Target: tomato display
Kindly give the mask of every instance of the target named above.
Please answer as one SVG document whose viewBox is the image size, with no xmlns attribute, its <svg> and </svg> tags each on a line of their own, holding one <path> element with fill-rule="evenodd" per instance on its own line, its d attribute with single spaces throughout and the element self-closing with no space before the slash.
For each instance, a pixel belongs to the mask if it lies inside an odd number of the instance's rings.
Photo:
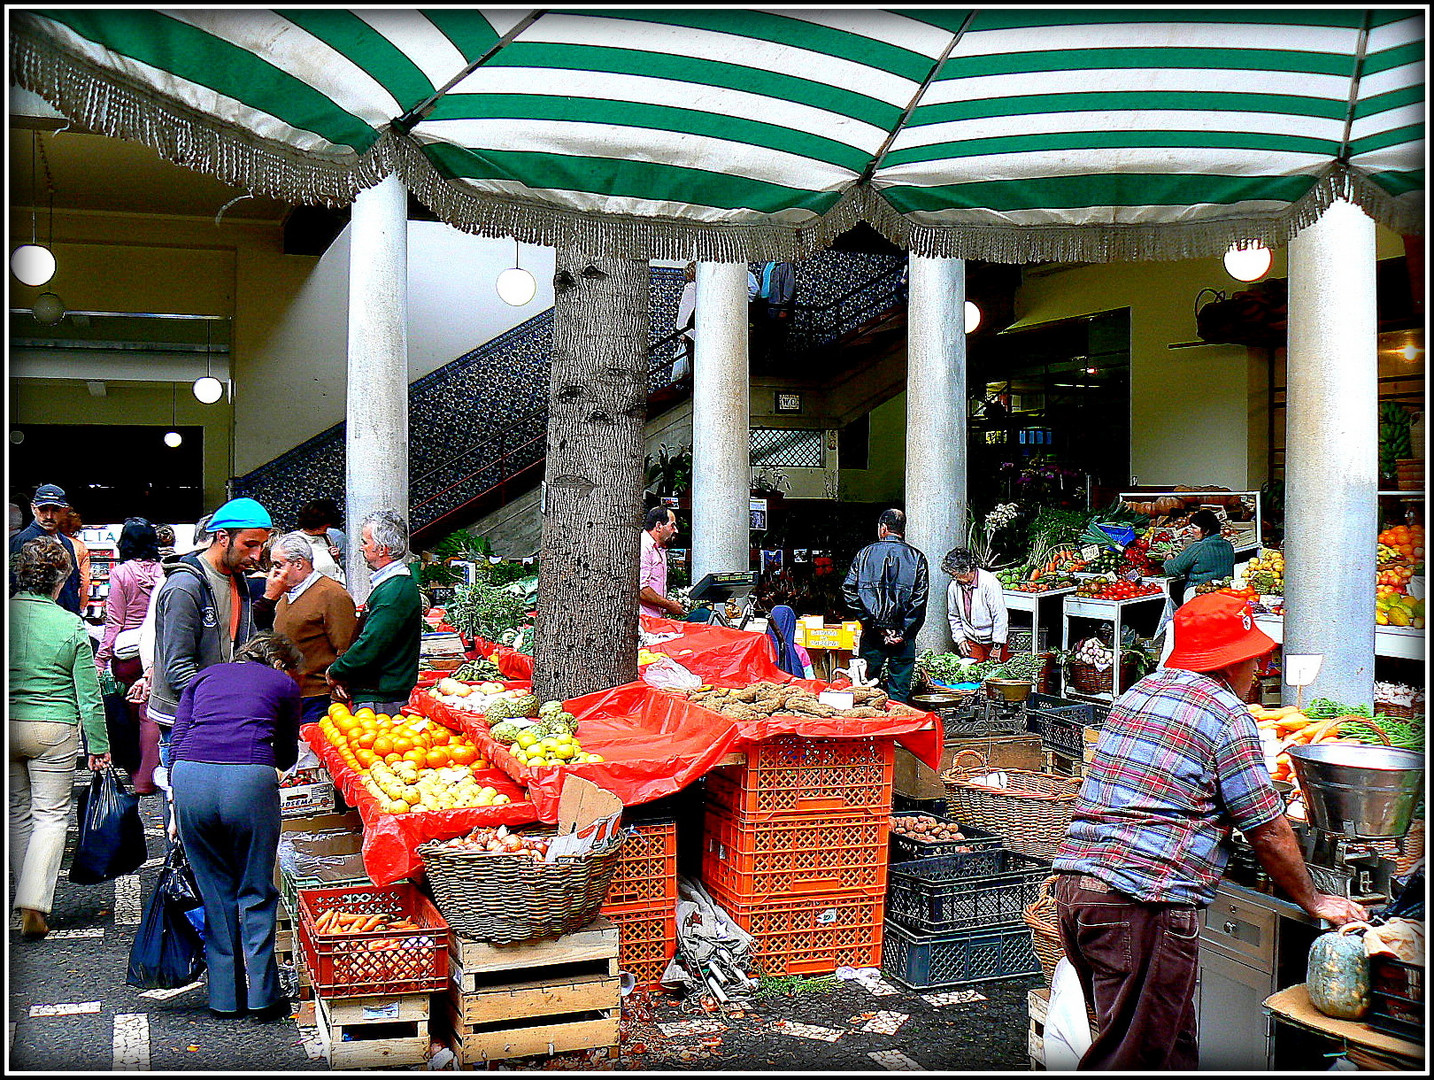
<svg viewBox="0 0 1434 1080">
<path fill-rule="evenodd" d="M 1082 598 L 1119 601 L 1160 594 L 1164 591 L 1159 585 L 1136 582 L 1132 583 L 1123 581 L 1111 582 L 1089 581 L 1082 584 L 1077 590 L 1075 596 Z"/>
</svg>

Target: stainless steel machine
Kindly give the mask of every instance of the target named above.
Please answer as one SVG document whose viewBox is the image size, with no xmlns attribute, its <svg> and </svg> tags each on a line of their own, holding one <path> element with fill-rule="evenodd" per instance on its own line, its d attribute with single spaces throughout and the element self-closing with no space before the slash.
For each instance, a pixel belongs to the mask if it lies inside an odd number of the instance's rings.
<svg viewBox="0 0 1434 1080">
<path fill-rule="evenodd" d="M 1277 1038 L 1273 1020 L 1265 1015 L 1260 1004 L 1275 991 L 1304 981 L 1309 945 L 1326 928 L 1282 895 L 1260 868 L 1247 844 L 1237 844 L 1215 902 L 1205 912 L 1201 935 L 1197 1004 L 1202 1070 L 1327 1069 L 1321 1043 L 1307 1038 Z M 1297 828 L 1315 887 L 1374 907 L 1390 898 L 1394 862 L 1374 849 L 1374 841 L 1402 838 L 1407 833 L 1423 787 L 1423 756 L 1407 751 L 1348 743 L 1328 743 L 1291 750 L 1310 816 L 1309 826 Z"/>
</svg>

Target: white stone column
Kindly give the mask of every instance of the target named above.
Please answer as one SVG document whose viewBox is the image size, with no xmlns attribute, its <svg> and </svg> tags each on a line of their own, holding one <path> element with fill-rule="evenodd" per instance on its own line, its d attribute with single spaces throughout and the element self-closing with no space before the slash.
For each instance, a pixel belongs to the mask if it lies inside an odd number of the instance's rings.
<svg viewBox="0 0 1434 1080">
<path fill-rule="evenodd" d="M 391 175 L 378 184 L 359 193 L 352 204 L 348 307 L 346 446 L 347 588 L 360 603 L 369 593 L 370 572 L 360 550 L 360 524 L 364 516 L 378 509 L 393 508 L 407 519 L 409 502 L 408 435 L 407 269 L 407 189 L 398 177 Z"/>
<path fill-rule="evenodd" d="M 1375 621 L 1373 591 L 1377 558 L 1377 347 L 1375 226 L 1371 219 L 1349 202 L 1337 201 L 1312 225 L 1300 232 L 1289 244 L 1289 267 L 1285 532 L 1285 653 L 1324 655 L 1317 681 L 1303 692 L 1305 702 L 1319 696 L 1353 704 L 1372 704 Z M 1285 700 L 1293 702 L 1294 688 L 1285 687 Z"/>
<path fill-rule="evenodd" d="M 963 260 L 910 256 L 909 284 L 906 467 L 907 541 L 927 555 L 930 573 L 930 593 L 925 624 L 918 637 L 918 650 L 949 651 L 952 645 L 947 615 L 947 577 L 939 568 L 946 553 L 965 541 L 967 438 L 965 304 L 965 269 Z"/>
<path fill-rule="evenodd" d="M 747 570 L 750 562 L 749 512 L 750 462 L 747 294 L 747 264 L 702 262 L 698 264 L 694 331 L 692 515 L 691 562 L 693 583 L 706 574 Z"/>
</svg>

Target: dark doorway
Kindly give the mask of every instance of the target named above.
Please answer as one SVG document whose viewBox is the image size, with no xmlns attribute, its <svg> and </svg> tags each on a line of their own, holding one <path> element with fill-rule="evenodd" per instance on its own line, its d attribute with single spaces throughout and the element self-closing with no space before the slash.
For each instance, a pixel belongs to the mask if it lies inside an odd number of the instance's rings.
<svg viewBox="0 0 1434 1080">
<path fill-rule="evenodd" d="M 22 498 L 21 507 L 29 520 L 29 498 L 40 483 L 54 483 L 63 488 L 87 525 L 116 524 L 131 516 L 142 516 L 156 523 L 193 522 L 203 515 L 203 426 L 160 427 L 135 425 L 81 425 L 29 424 L 13 426 L 10 459 L 12 492 Z M 162 438 L 170 430 L 179 431 L 183 442 L 171 449 Z M 13 443 L 13 431 L 23 432 L 23 441 Z"/>
<path fill-rule="evenodd" d="M 1083 503 L 1086 476 L 1093 486 L 1120 487 L 1129 483 L 1129 396 L 1130 392 L 1129 309 L 1122 309 L 1005 334 L 972 349 L 968 387 L 971 395 L 970 500 L 981 507 L 1034 494 L 1022 485 L 1047 485 L 1044 476 L 1030 476 L 1032 467 L 1050 466 L 1065 497 Z"/>
</svg>

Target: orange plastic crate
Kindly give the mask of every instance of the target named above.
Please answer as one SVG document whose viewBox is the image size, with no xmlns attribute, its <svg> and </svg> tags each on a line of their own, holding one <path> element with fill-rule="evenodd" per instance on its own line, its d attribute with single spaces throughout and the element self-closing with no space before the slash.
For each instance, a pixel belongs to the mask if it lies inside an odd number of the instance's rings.
<svg viewBox="0 0 1434 1080">
<path fill-rule="evenodd" d="M 449 927 L 434 905 L 411 884 L 387 886 L 349 886 L 332 889 L 301 889 L 298 894 L 300 908 L 298 930 L 305 963 L 317 992 L 325 998 L 420 993 L 446 989 L 449 975 L 448 957 Z M 314 930 L 318 919 L 327 911 L 335 908 L 348 913 L 383 913 L 405 916 L 422 928 L 417 931 L 379 931 L 344 934 L 319 934 Z"/>
<path fill-rule="evenodd" d="M 602 908 L 601 914 L 618 926 L 620 938 L 619 953 L 620 968 L 634 975 L 638 986 L 650 989 L 656 988 L 667 965 L 676 952 L 676 922 L 674 905 L 664 902 L 646 905 L 623 905 Z"/>
<path fill-rule="evenodd" d="M 765 899 L 752 904 L 705 883 L 711 896 L 738 925 L 756 937 L 755 958 L 765 973 L 810 975 L 834 972 L 838 966 L 880 967 L 885 893 L 878 889 L 795 899 Z"/>
<path fill-rule="evenodd" d="M 837 814 L 890 813 L 894 773 L 894 739 L 808 739 L 792 736 L 783 736 L 758 743 L 748 749 L 746 765 L 713 769 L 706 776 L 707 801 L 719 805 L 729 816 L 758 820 L 808 813 Z"/>
<path fill-rule="evenodd" d="M 828 894 L 857 889 L 884 889 L 887 880 L 889 819 L 886 815 L 855 817 L 804 815 L 755 821 L 733 818 L 714 805 L 709 805 L 705 814 L 702 880 L 748 902 L 767 897 L 787 898 L 804 894 Z"/>
<path fill-rule="evenodd" d="M 675 821 L 634 824 L 625 842 L 611 886 L 603 903 L 613 905 L 629 905 L 662 902 L 671 908 L 677 900 L 676 867 L 677 845 L 677 829 Z"/>
</svg>

